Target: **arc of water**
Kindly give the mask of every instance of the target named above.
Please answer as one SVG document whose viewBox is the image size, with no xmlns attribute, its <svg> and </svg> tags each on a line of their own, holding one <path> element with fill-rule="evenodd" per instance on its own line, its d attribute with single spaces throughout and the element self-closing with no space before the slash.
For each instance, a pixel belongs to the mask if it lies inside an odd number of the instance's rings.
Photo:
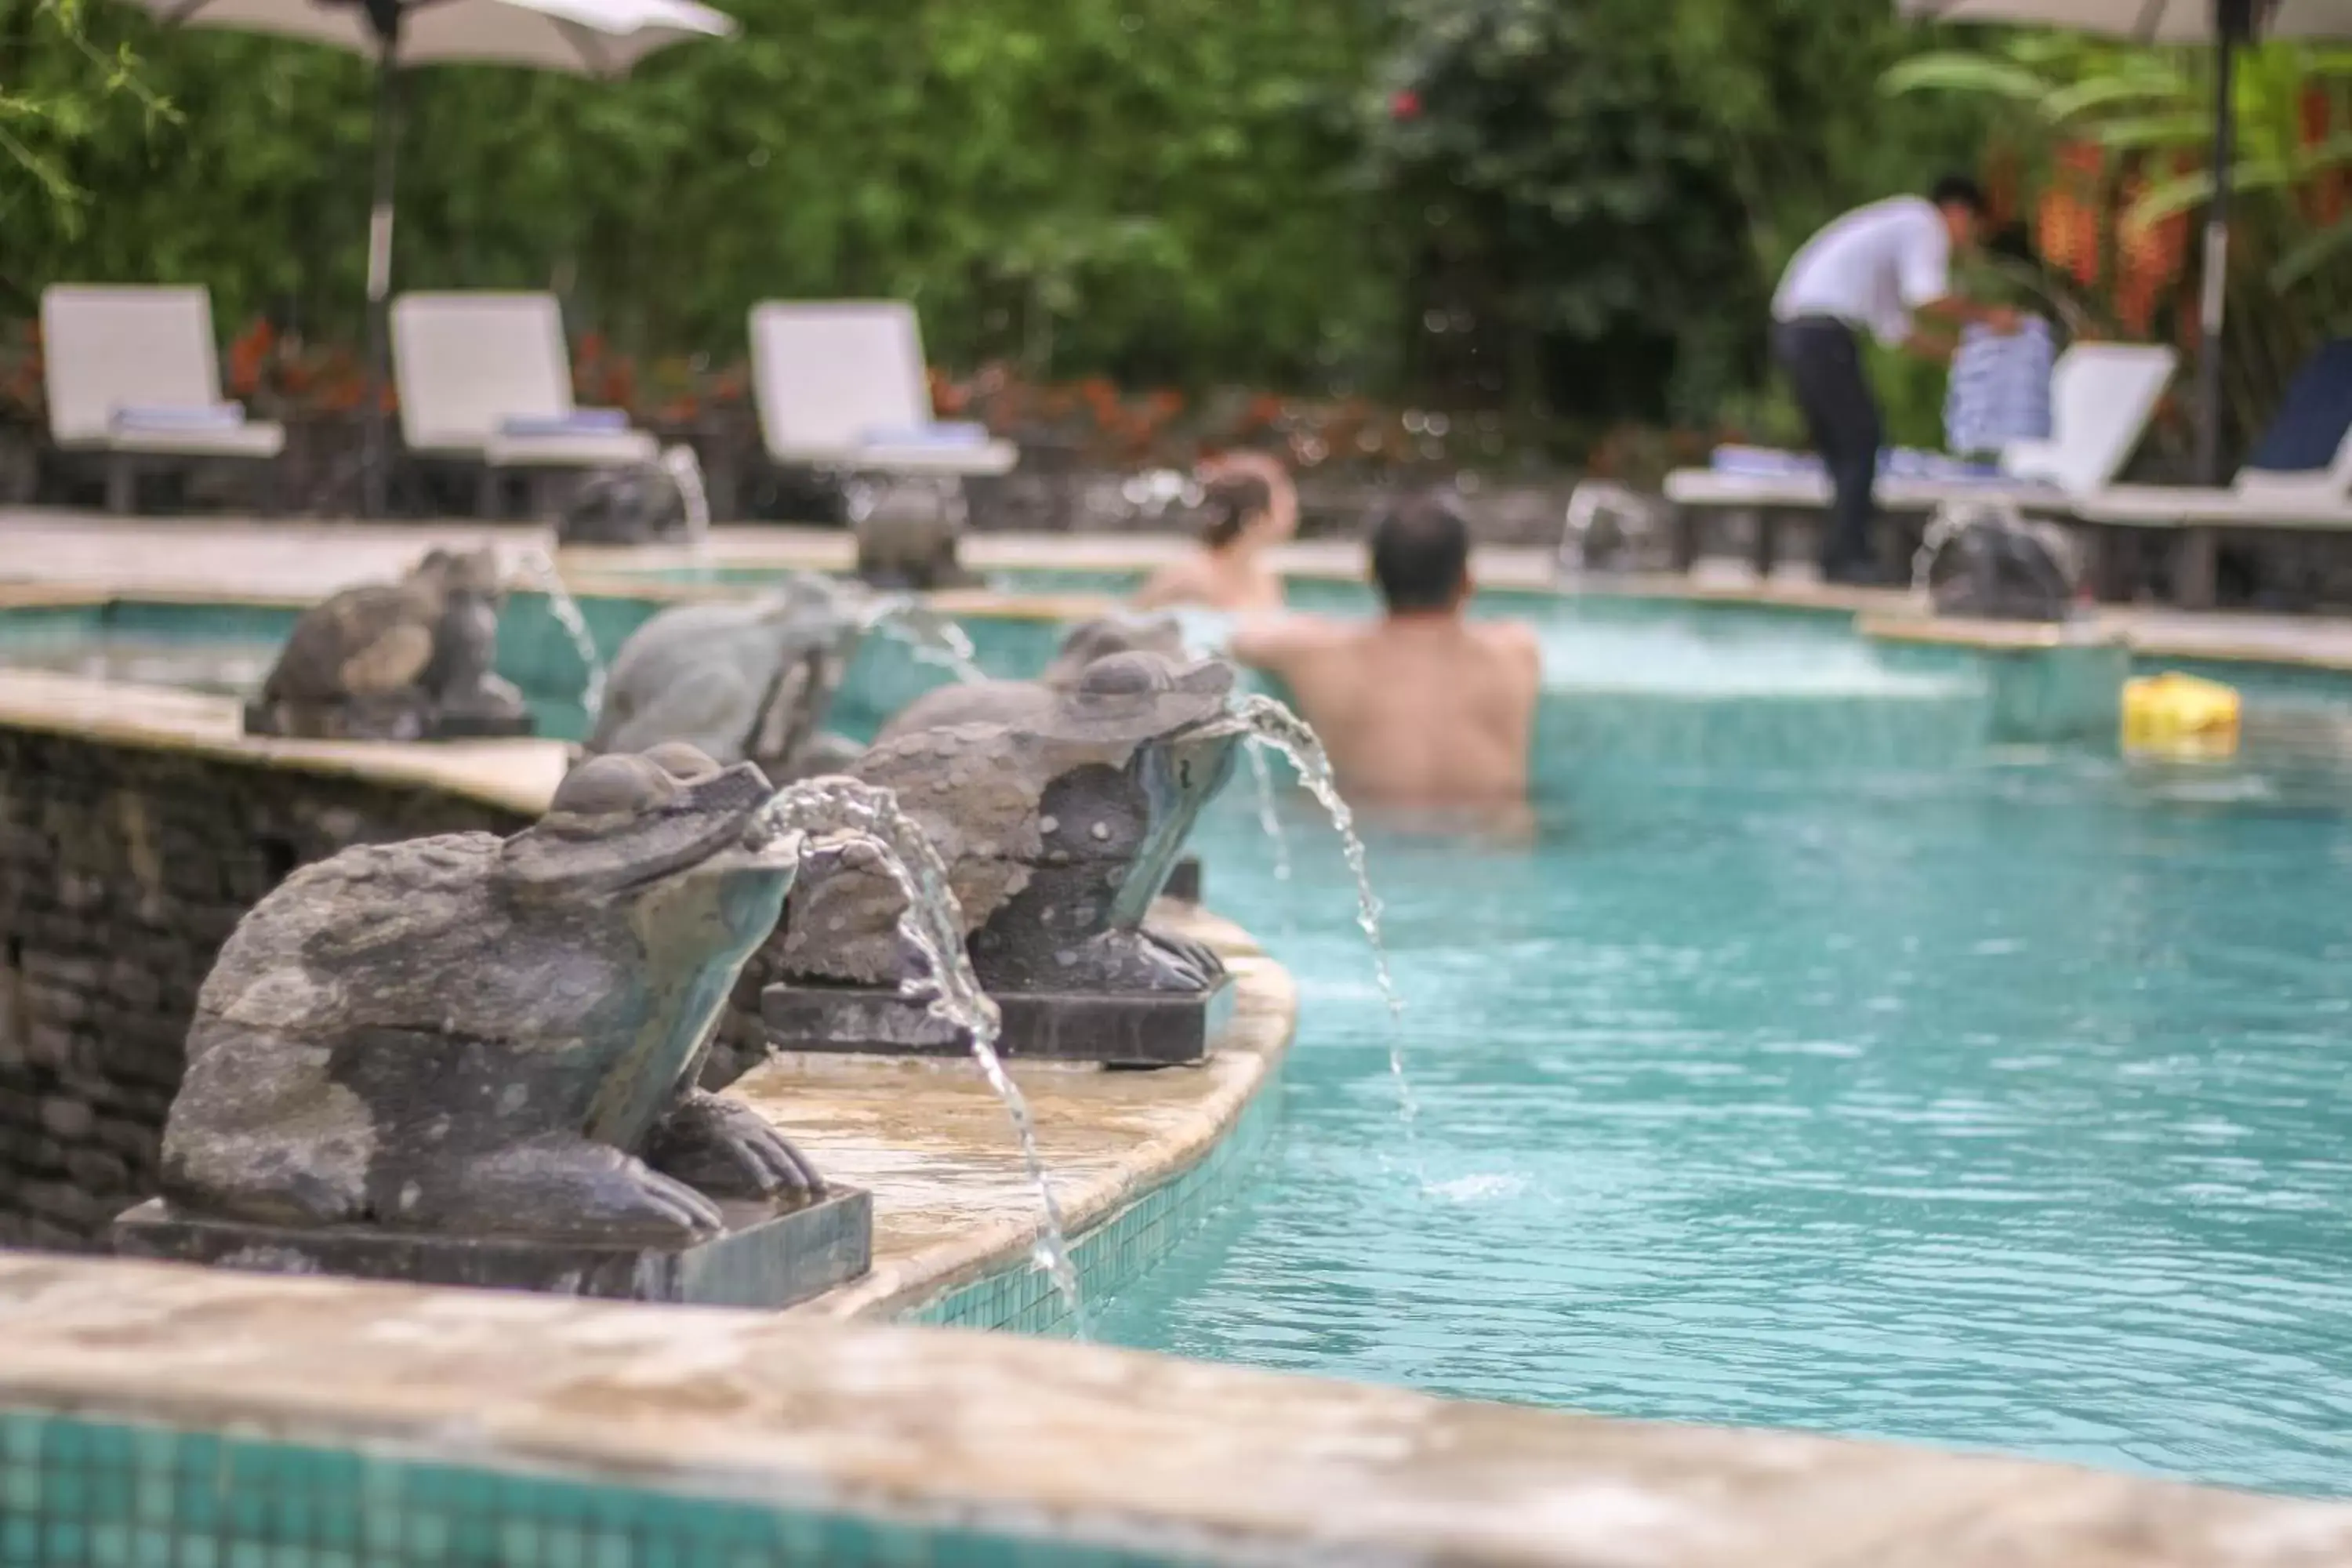
<svg viewBox="0 0 2352 1568">
<path fill-rule="evenodd" d="M 1910 589 L 1913 597 L 1924 605 L 1930 600 L 1934 564 L 1944 550 L 1964 529 L 1969 517 L 1956 508 L 1939 508 L 1930 518 L 1923 531 L 1920 544 L 1912 558 Z"/>
<path fill-rule="evenodd" d="M 999 1010 L 979 984 L 963 944 L 961 913 L 944 865 L 919 826 L 898 807 L 894 792 L 845 778 L 829 777 L 798 782 L 777 793 L 768 810 L 780 827 L 816 833 L 848 832 L 873 845 L 907 900 L 899 934 L 921 954 L 929 975 L 906 981 L 905 990 L 930 992 L 929 1011 L 964 1032 L 982 1073 L 1005 1106 L 1043 1214 L 1035 1256 L 1072 1313 L 1079 1338 L 1089 1332 L 1085 1307 L 1060 1206 L 1053 1192 L 1037 1143 L 1034 1121 L 1024 1098 L 994 1048 L 1001 1026 Z"/>
<path fill-rule="evenodd" d="M 1235 704 L 1233 718 L 1253 737 L 1286 757 L 1313 797 L 1324 807 L 1340 838 L 1343 853 L 1356 883 L 1359 924 L 1370 949 L 1377 985 L 1390 1016 L 1389 1067 L 1409 1139 L 1419 1111 L 1404 1061 L 1402 1023 L 1403 1003 L 1394 983 L 1379 919 L 1382 909 L 1369 879 L 1365 847 L 1353 826 L 1352 812 L 1338 790 L 1328 756 L 1313 729 L 1287 707 L 1271 697 L 1253 694 Z"/>
<path fill-rule="evenodd" d="M 534 550 L 525 552 L 521 561 L 539 581 L 549 600 L 551 611 L 581 658 L 585 673 L 580 700 L 592 730 L 601 713 L 608 670 L 585 622 L 583 611 L 564 583 L 551 557 L 544 551 Z"/>
<path fill-rule="evenodd" d="M 708 493 L 698 456 L 692 447 L 679 442 L 664 448 L 658 457 L 661 464 L 677 488 L 688 542 L 698 546 L 707 538 L 711 521 Z"/>
<path fill-rule="evenodd" d="M 1253 733 L 1244 743 L 1255 789 L 1257 816 L 1260 828 L 1269 841 L 1272 851 L 1274 874 L 1277 881 L 1286 882 L 1292 878 L 1286 832 L 1278 814 L 1273 773 L 1265 755 L 1268 745 Z"/>
<path fill-rule="evenodd" d="M 950 670 L 961 682 L 974 683 L 988 679 L 976 661 L 976 647 L 967 632 L 952 619 L 929 611 L 909 595 L 877 595 L 868 599 L 860 615 L 862 629 L 878 630 L 904 644 L 918 661 Z"/>
<path fill-rule="evenodd" d="M 796 588 L 820 598 L 856 623 L 861 635 L 878 631 L 905 645 L 918 661 L 948 669 L 961 681 L 971 683 L 988 679 L 977 662 L 976 648 L 968 633 L 952 619 L 929 611 L 912 595 L 877 593 L 813 572 L 793 571 L 788 579 Z"/>
<path fill-rule="evenodd" d="M 1244 748 L 1255 792 L 1255 809 L 1260 829 L 1270 844 L 1274 874 L 1277 881 L 1287 883 L 1292 876 L 1287 834 L 1278 812 L 1275 778 L 1265 755 L 1269 742 L 1254 733 L 1247 736 Z M 1223 656 L 1223 650 L 1212 641 L 1187 633 L 1184 643 L 1188 656 L 1195 658 Z"/>
</svg>

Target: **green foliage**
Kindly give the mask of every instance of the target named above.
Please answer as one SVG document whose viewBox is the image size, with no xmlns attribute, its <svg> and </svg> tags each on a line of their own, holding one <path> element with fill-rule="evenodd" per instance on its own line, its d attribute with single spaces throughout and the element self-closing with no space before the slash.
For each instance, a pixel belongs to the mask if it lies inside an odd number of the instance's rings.
<svg viewBox="0 0 2352 1568">
<path fill-rule="evenodd" d="M 91 43 L 84 27 L 82 0 L 29 0 L 0 14 L 0 213 L 8 213 L 29 199 L 42 204 L 68 229 L 77 222 L 88 195 L 68 178 L 61 161 L 64 150 L 93 132 L 101 104 L 119 96 L 138 105 L 149 128 L 175 117 L 173 110 L 141 80 L 139 61 L 125 44 L 108 53 Z"/>
<path fill-rule="evenodd" d="M 762 298 L 892 295 L 915 300 L 938 362 L 1017 359 L 1031 376 L 1377 392 L 1452 405 L 1709 421 L 1762 387 L 1765 300 L 1787 255 L 1831 215 L 1969 160 L 1986 109 L 1952 96 L 1884 100 L 1872 88 L 1912 37 L 1884 0 L 929 0 L 863 8 L 829 0 L 727 0 L 741 36 L 674 49 L 616 85 L 489 68 L 426 67 L 404 77 L 395 275 L 399 287 L 554 288 L 575 324 L 638 356 L 740 358 L 747 308 Z M 360 335 L 373 89 L 366 62 L 289 39 L 158 30 L 127 5 L 89 15 L 104 43 L 34 21 L 53 0 L 0 0 L 7 90 L 60 105 L 37 151 L 89 205 L 8 198 L 8 279 L 26 294 L 54 279 L 205 282 L 225 325 L 265 313 L 314 343 Z M 139 51 L 138 84 L 177 108 L 178 122 L 157 129 L 150 100 L 92 71 L 120 39 Z M 1421 94 L 1419 114 L 1391 112 L 1399 89 Z"/>
<path fill-rule="evenodd" d="M 1819 225 L 1851 205 L 1924 184 L 1968 141 L 1973 115 L 1927 104 L 1890 110 L 1871 89 L 1903 37 L 1885 0 L 1405 0 L 1405 33 L 1383 85 L 1389 117 L 1372 139 L 1380 172 L 1409 231 L 1420 318 L 1454 331 L 1461 318 L 1493 323 L 1480 363 L 1457 373 L 1517 404 L 1706 419 L 1760 375 L 1767 301 L 1781 264 Z"/>
<path fill-rule="evenodd" d="M 614 85 L 488 68 L 425 68 L 405 76 L 396 268 L 401 287 L 558 287 L 574 315 L 625 347 L 740 354 L 746 310 L 761 298 L 892 294 L 917 299 L 940 358 L 1025 353 L 1035 370 L 1104 367 L 1134 376 L 1297 376 L 1356 350 L 1385 311 L 1385 275 L 1355 237 L 1368 226 L 1365 195 L 1352 184 L 1353 93 L 1371 61 L 1378 18 L 1320 0 L 1269 0 L 1239 8 L 1204 0 L 950 0 L 860 8 L 829 0 L 730 0 L 743 30 L 730 44 L 680 46 Z M 366 65 L 312 45 L 227 34 L 155 32 L 117 10 L 108 23 L 137 30 L 155 82 L 185 114 L 179 135 L 149 139 L 118 113 L 66 153 L 67 173 L 104 198 L 80 236 L 37 218 L 9 247 L 30 278 L 186 279 L 209 282 L 226 320 L 266 309 L 318 334 L 355 334 L 362 299 L 371 98 Z"/>
</svg>

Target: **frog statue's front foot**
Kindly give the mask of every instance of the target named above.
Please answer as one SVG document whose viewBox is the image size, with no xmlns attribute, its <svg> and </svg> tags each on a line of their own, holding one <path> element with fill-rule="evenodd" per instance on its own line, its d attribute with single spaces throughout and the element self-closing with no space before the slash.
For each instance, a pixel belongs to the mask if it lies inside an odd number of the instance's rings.
<svg viewBox="0 0 2352 1568">
<path fill-rule="evenodd" d="M 654 1130 L 646 1151 L 646 1161 L 656 1171 L 702 1193 L 723 1198 L 761 1199 L 823 1194 L 826 1186 L 814 1167 L 782 1135 L 750 1108 L 699 1090 L 689 1092 Z"/>
<path fill-rule="evenodd" d="M 992 931 L 977 932 L 971 943 L 975 966 L 984 984 L 993 987 L 1048 992 L 1086 992 L 1128 994 L 1197 994 L 1213 989 L 1225 973 L 1223 963 L 1211 949 L 1187 938 L 1152 927 L 1115 928 L 1055 947 L 1043 955 L 998 940 Z"/>
<path fill-rule="evenodd" d="M 405 1224 L 463 1234 L 490 1234 L 516 1230 L 544 1237 L 576 1237 L 673 1245 L 717 1234 L 724 1224 L 719 1211 L 704 1193 L 610 1145 L 564 1134 L 552 1134 L 518 1142 L 454 1166 L 446 1180 L 412 1182 L 401 1194 L 397 1216 Z"/>
</svg>

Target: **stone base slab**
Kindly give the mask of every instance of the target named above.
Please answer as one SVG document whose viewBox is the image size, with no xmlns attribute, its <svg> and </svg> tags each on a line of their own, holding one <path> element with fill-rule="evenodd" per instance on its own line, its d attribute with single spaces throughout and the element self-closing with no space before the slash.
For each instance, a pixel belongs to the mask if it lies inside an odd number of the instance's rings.
<svg viewBox="0 0 2352 1568">
<path fill-rule="evenodd" d="M 1178 1066 L 1202 1061 L 1232 1016 L 1235 988 L 1227 973 L 1205 992 L 1191 994 L 1115 994 L 991 993 L 1002 1011 L 1003 1032 L 996 1047 L 1007 1058 L 1045 1059 L 1137 1067 Z M 925 1001 L 906 997 L 894 989 L 785 984 L 769 986 L 762 994 L 761 1013 L 771 1049 L 787 1052 L 962 1056 L 970 1047 L 959 1030 L 929 1014 Z"/>
<path fill-rule="evenodd" d="M 868 1193 L 835 1186 L 810 1202 L 788 1209 L 763 1203 L 720 1203 L 728 1226 L 718 1237 L 676 1247 L 612 1240 L 420 1235 L 364 1226 L 303 1227 L 263 1226 L 182 1215 L 160 1199 L 143 1203 L 117 1218 L 111 1235 L 117 1254 L 266 1273 L 345 1276 L 360 1279 L 534 1291 L 567 1296 L 772 1310 L 793 1304 L 865 1274 L 871 1264 L 872 1208 Z"/>
</svg>

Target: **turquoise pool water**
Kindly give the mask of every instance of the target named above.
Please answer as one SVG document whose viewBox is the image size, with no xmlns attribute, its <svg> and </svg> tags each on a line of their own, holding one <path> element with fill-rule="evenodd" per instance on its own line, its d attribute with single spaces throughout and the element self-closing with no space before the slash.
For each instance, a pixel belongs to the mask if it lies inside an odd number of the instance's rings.
<svg viewBox="0 0 2352 1568">
<path fill-rule="evenodd" d="M 2008 1449 L 2278 1489 L 2352 1494 L 2352 1106 L 2340 1058 L 2352 1036 L 2351 784 L 2340 768 L 2262 749 L 2226 768 L 2127 767 L 2103 740 L 2024 736 L 2070 684 L 2109 690 L 2118 669 L 2093 663 L 2058 681 L 1939 650 L 1875 650 L 1830 619 L 1778 612 L 1494 597 L 1481 610 L 1537 617 L 1548 651 L 1536 841 L 1517 847 L 1370 835 L 1408 1024 L 1406 1061 L 1419 1112 L 1408 1135 L 1387 1068 L 1388 1040 L 1336 853 L 1303 796 L 1283 801 L 1296 874 L 1277 879 L 1244 778 L 1201 829 L 1212 902 L 1252 927 L 1300 977 L 1305 1005 L 1279 1146 L 1251 1194 L 1098 1316 L 1112 1340 L 1180 1352 L 1629 1415 L 1806 1427 Z M 102 616 L 13 612 L 0 619 L 0 663 L 152 654 L 272 648 L 290 614 L 121 604 Z M 501 633 L 501 665 L 562 733 L 581 670 L 541 600 L 519 595 Z M 838 717 L 856 733 L 940 677 L 893 644 L 861 653 Z M 2342 682 L 2233 671 L 2268 713 L 2352 714 Z M 1001 674 L 1034 670 L 1056 637 L 1045 623 L 974 622 L 983 664 Z M 607 654 L 654 606 L 610 597 L 584 606 Z M 2060 700 L 2064 733 L 2111 734 L 2111 712 Z M 1349 589 L 1306 588 L 1318 608 L 1362 604 Z"/>
<path fill-rule="evenodd" d="M 1330 837 L 1303 797 L 1284 802 L 1296 873 L 1278 881 L 1241 785 L 1198 834 L 1212 903 L 1255 930 L 1303 985 L 1283 1142 L 1251 1195 L 1101 1315 L 1110 1340 L 1199 1356 L 1629 1415 L 1821 1429 L 2008 1450 L 2286 1491 L 2352 1493 L 2352 781 L 2298 754 L 2206 769 L 2129 767 L 2105 745 L 1940 744 L 1906 711 L 1921 706 L 1957 722 L 1958 695 L 1890 683 L 1836 634 L 1752 621 L 1706 647 L 1664 618 L 1637 632 L 1552 630 L 1556 657 L 1578 642 L 1601 705 L 1556 695 L 1547 721 L 1608 720 L 1547 762 L 1538 841 L 1511 848 L 1372 832 L 1370 857 L 1408 1011 L 1406 1064 L 1418 1114 L 1408 1130 L 1388 1069 L 1389 1038 Z M 1781 681 L 1812 646 L 1838 696 L 1798 704 L 1809 749 L 1776 743 L 1772 696 L 1723 705 L 1703 693 Z M 2299 693 L 2315 706 L 2352 707 L 2340 689 Z M 1656 742 L 1717 727 L 1712 748 Z"/>
</svg>

